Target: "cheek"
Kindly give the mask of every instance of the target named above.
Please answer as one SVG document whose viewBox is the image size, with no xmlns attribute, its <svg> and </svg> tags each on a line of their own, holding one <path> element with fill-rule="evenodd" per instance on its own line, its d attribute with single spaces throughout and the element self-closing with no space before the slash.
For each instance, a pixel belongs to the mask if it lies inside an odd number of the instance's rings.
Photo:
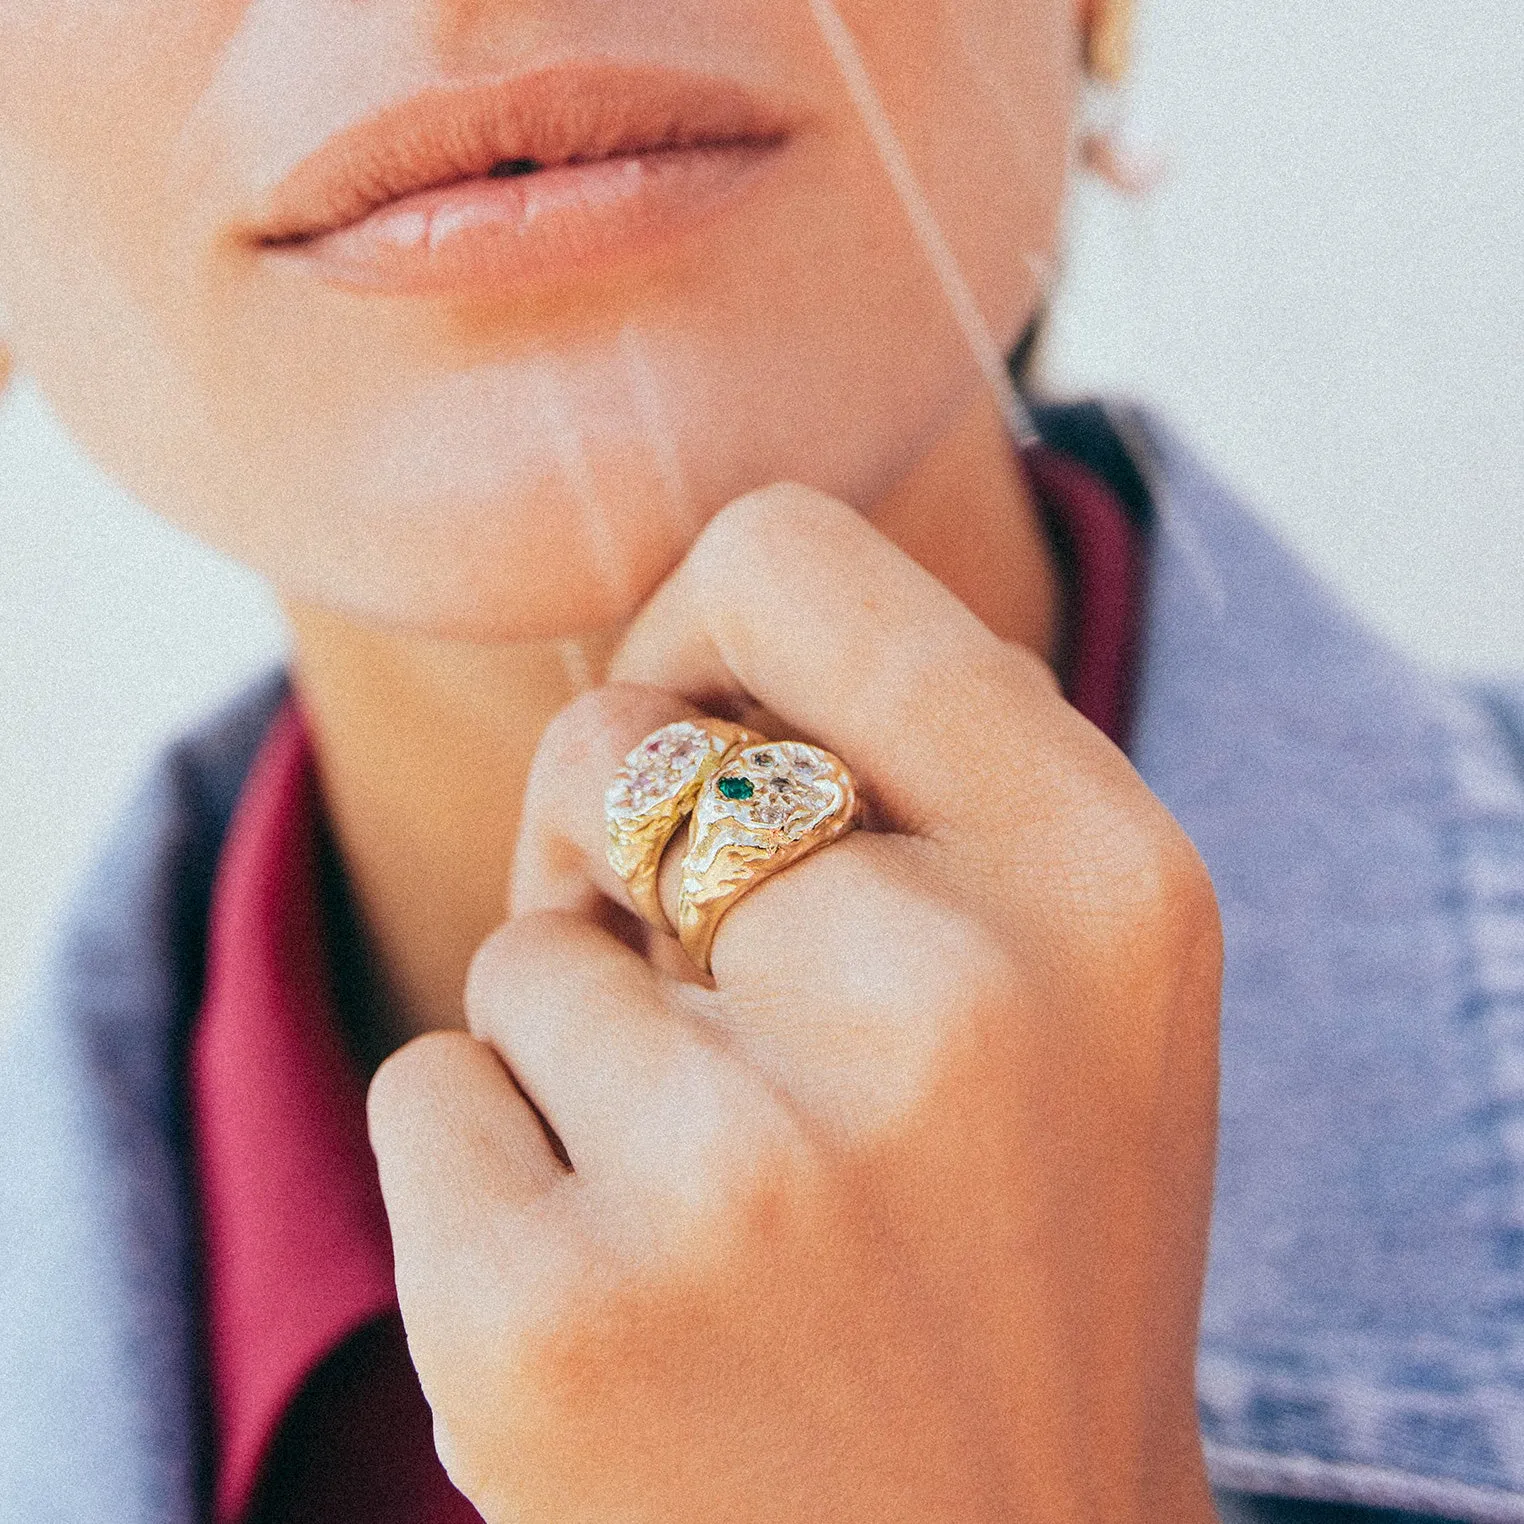
<svg viewBox="0 0 1524 1524">
<path fill-rule="evenodd" d="M 1034 272 L 1052 258 L 1067 177 L 1069 132 L 1077 81 L 1075 33 L 1068 7 L 1053 0 L 940 0 L 935 4 L 896 4 L 875 0 L 806 0 L 836 43 L 834 53 L 865 140 L 873 146 L 883 178 L 905 198 L 920 192 L 931 215 L 917 251 L 929 269 L 939 265 L 937 243 L 944 243 L 999 343 L 1009 346 L 1030 315 Z M 915 183 L 908 193 L 893 167 L 900 147 Z M 865 88 L 849 89 L 853 64 L 861 63 Z M 884 110 L 878 121 L 867 91 Z M 944 297 L 952 298 L 945 275 L 940 283 Z"/>
<path fill-rule="evenodd" d="M 147 285 L 179 209 L 172 187 L 182 125 L 209 81 L 244 0 L 7 0 L 0 8 L 0 189 L 9 215 L 0 226 L 7 284 L 25 283 L 62 258 L 80 266 L 97 261 L 131 286 Z"/>
<path fill-rule="evenodd" d="M 0 5 L 0 247 L 0 300 L 21 364 L 38 378 L 87 448 L 136 484 L 142 475 L 130 466 L 141 450 L 142 414 L 136 396 L 154 400 L 155 430 L 167 426 L 184 393 L 163 385 L 185 340 L 186 291 L 173 255 L 184 199 L 175 182 L 182 129 L 243 9 L 244 0 L 4 0 Z"/>
</svg>

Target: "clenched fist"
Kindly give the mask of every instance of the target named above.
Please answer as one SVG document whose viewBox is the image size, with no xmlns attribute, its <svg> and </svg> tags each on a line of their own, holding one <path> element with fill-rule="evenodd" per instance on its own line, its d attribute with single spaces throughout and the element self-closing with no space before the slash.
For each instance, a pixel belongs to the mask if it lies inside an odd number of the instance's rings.
<svg viewBox="0 0 1524 1524">
<path fill-rule="evenodd" d="M 394 1235 L 402 1309 L 447 1469 L 491 1524 L 1083 1521 L 1205 1524 L 1212 1519 L 1194 1413 L 1193 1364 L 1211 1185 L 1221 936 L 1209 881 L 1189 842 L 1116 749 L 1067 706 L 1037 659 L 996 639 L 948 591 L 843 505 L 783 486 L 747 497 L 718 515 L 627 636 L 608 687 L 573 703 L 545 734 L 529 789 L 508 923 L 481 949 L 467 992 L 472 1033 L 420 1038 L 386 1063 L 371 1089 L 371 1125 Z M 870 803 L 870 826 L 776 875 L 739 901 L 719 926 L 711 986 L 697 982 L 671 941 L 637 932 L 604 854 L 603 791 L 627 749 L 662 723 L 720 710 L 846 758 Z"/>
</svg>

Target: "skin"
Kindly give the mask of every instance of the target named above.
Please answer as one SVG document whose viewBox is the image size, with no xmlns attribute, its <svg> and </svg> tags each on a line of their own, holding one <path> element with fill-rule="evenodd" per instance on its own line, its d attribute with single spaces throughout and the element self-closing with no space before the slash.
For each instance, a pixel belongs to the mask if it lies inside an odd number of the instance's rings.
<svg viewBox="0 0 1524 1524">
<path fill-rule="evenodd" d="M 828 1520 L 1212 1520 L 1193 1414 L 1194 1329 L 1211 1178 L 1220 941 L 1211 886 L 1191 846 L 1117 751 L 1067 706 L 1042 662 L 990 632 L 935 579 L 839 502 L 783 486 L 748 496 L 719 515 L 624 639 L 610 686 L 581 699 L 551 722 L 531 776 L 508 923 L 477 954 L 467 998 L 474 1036 L 441 1033 L 400 1050 L 371 1087 L 372 1132 L 393 1217 L 402 1305 L 451 1473 L 492 1520 L 773 1519 L 790 1510 Z M 877 823 L 767 881 L 721 922 L 711 990 L 633 949 L 605 923 L 623 888 L 603 863 L 598 788 L 624 750 L 657 725 L 694 713 L 687 694 L 749 696 L 853 761 Z M 564 1145 L 575 1169 L 565 1170 L 516 1084 Z M 860 592 L 832 596 L 852 572 Z"/>
<path fill-rule="evenodd" d="M 160 513 L 268 576 L 286 607 L 326 799 L 380 975 L 385 1046 L 403 1044 L 375 1077 L 370 1106 L 410 1339 L 451 1474 L 490 1520 L 772 1518 L 791 1504 L 811 1519 L 1210 1520 L 1190 1379 L 1210 1191 L 1219 938 L 1209 883 L 1190 846 L 1120 755 L 1061 702 L 1049 671 L 1062 600 L 1037 514 L 993 403 L 806 7 L 730 0 L 8 0 L 0 12 L 0 298 L 18 359 L 91 453 Z M 761 91 L 793 124 L 781 166 L 727 214 L 654 253 L 471 300 L 343 291 L 259 253 L 242 233 L 269 184 L 335 127 L 427 86 L 495 76 L 530 58 L 576 54 L 714 69 Z M 995 340 L 1009 345 L 1028 323 L 1061 212 L 1086 13 L 1069 0 L 849 0 L 840 7 Z M 599 798 L 617 759 L 650 728 L 700 707 L 826 743 L 851 761 L 874 808 L 874 826 L 768 882 L 721 925 L 713 987 L 695 982 L 668 939 L 635 933 L 600 856 Z"/>
</svg>

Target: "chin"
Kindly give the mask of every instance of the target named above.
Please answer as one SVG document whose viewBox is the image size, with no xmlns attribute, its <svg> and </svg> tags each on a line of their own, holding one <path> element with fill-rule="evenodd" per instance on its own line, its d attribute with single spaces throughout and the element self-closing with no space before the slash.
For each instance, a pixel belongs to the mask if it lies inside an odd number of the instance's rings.
<svg viewBox="0 0 1524 1524">
<path fill-rule="evenodd" d="M 696 343 L 649 366 L 649 385 L 634 385 L 618 345 L 579 365 L 489 364 L 468 372 L 424 373 L 342 427 L 332 420 L 278 462 L 267 453 L 253 460 L 236 504 L 187 503 L 182 522 L 265 575 L 283 596 L 398 630 L 479 642 L 555 639 L 614 628 L 635 616 L 721 507 L 747 492 L 780 480 L 798 480 L 868 511 L 923 451 L 967 391 L 966 362 L 950 343 L 941 355 L 923 340 L 919 365 L 850 352 L 811 356 L 801 343 L 784 382 L 776 355 L 760 344 L 707 351 Z M 281 432 L 300 441 L 293 418 Z"/>
<path fill-rule="evenodd" d="M 262 547 L 246 554 L 283 597 L 410 636 L 485 644 L 561 639 L 617 628 L 631 619 L 683 557 L 701 525 L 675 510 L 659 480 L 625 478 L 616 490 L 606 479 L 596 493 L 549 484 L 492 499 L 370 504 L 325 526 L 319 545 Z"/>
</svg>

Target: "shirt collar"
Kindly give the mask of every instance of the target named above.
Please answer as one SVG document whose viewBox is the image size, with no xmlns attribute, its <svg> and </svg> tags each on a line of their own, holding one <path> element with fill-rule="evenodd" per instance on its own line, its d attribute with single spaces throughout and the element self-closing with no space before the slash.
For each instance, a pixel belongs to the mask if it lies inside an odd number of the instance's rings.
<svg viewBox="0 0 1524 1524">
<path fill-rule="evenodd" d="M 283 1413 L 314 1366 L 349 1333 L 396 1306 L 390 1237 L 366 1130 L 363 1086 L 336 1019 L 322 934 L 316 871 L 319 816 L 312 754 L 298 709 L 289 700 L 278 714 L 251 771 L 220 857 L 210 910 L 206 991 L 190 1050 L 189 1087 L 203 1232 L 204 1295 L 217 1449 L 215 1508 L 219 1520 L 242 1514 Z"/>
</svg>

